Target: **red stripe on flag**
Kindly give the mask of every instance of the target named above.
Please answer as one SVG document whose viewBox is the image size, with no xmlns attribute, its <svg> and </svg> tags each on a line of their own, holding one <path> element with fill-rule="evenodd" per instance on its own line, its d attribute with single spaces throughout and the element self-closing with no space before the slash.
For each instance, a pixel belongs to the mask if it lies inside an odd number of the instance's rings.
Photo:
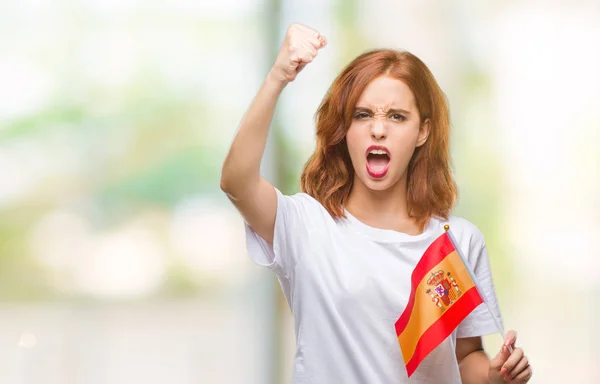
<svg viewBox="0 0 600 384">
<path fill-rule="evenodd" d="M 429 246 L 417 264 L 411 275 L 411 291 L 409 299 L 405 309 L 395 324 L 396 332 L 398 337 L 407 325 L 411 315 L 414 304 L 415 294 L 416 288 L 426 275 L 428 273 L 448 255 L 455 250 L 452 242 L 446 232 L 444 232 Z"/>
<path fill-rule="evenodd" d="M 407 372 L 409 377 L 412 375 L 422 360 L 443 341 L 447 338 L 466 316 L 474 310 L 477 306 L 483 302 L 475 286 L 474 286 L 467 291 L 433 324 L 424 332 L 417 343 L 415 351 L 411 359 L 406 365 Z"/>
</svg>

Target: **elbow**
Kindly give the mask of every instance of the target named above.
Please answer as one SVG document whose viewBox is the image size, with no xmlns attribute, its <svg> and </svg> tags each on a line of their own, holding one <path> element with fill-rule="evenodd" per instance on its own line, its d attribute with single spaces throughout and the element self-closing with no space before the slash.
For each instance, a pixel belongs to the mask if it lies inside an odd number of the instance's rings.
<svg viewBox="0 0 600 384">
<path fill-rule="evenodd" d="M 228 174 L 224 168 L 221 173 L 220 184 L 220 188 L 223 192 L 227 194 L 230 193 L 231 187 L 230 177 L 228 177 Z"/>
<path fill-rule="evenodd" d="M 220 189 L 230 198 L 237 194 L 242 187 L 243 183 L 243 179 L 238 175 L 230 170 L 224 167 L 221 174 L 220 183 Z"/>
<path fill-rule="evenodd" d="M 221 168 L 220 183 L 220 188 L 223 192 L 227 194 L 231 192 L 232 174 L 235 168 L 232 167 L 232 163 L 230 158 L 232 154 L 228 154 L 223 163 Z"/>
<path fill-rule="evenodd" d="M 234 172 L 230 170 L 224 169 L 221 174 L 220 183 L 220 188 L 227 196 L 231 200 L 239 200 L 247 195 L 248 191 L 253 190 L 253 187 L 256 181 L 260 180 L 260 176 L 256 178 L 250 176 L 249 172 L 242 173 Z"/>
<path fill-rule="evenodd" d="M 229 200 L 233 202 L 237 201 L 241 192 L 240 186 L 236 183 L 232 183 L 231 178 L 222 176 L 220 182 L 220 189 L 225 193 Z"/>
<path fill-rule="evenodd" d="M 230 194 L 230 189 L 229 184 L 228 184 L 223 180 L 225 179 L 221 179 L 220 186 L 221 191 L 228 195 Z"/>
</svg>

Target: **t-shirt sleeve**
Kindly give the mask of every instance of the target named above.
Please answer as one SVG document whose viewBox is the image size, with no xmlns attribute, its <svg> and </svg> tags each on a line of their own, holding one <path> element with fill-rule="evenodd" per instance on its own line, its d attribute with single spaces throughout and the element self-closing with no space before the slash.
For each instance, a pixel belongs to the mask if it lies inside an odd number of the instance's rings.
<svg viewBox="0 0 600 384">
<path fill-rule="evenodd" d="M 481 239 L 474 244 L 475 251 L 467 257 L 470 265 L 480 285 L 480 293 L 487 302 L 492 313 L 492 315 L 483 302 L 470 313 L 460 324 L 457 329 L 457 338 L 475 337 L 499 332 L 492 316 L 493 315 L 501 326 L 503 323 L 495 290 L 491 272 L 487 249 L 482 235 L 480 235 Z"/>
<path fill-rule="evenodd" d="M 259 235 L 245 222 L 247 251 L 252 261 L 259 265 L 267 267 L 280 277 L 289 277 L 307 249 L 310 232 L 314 230 L 310 225 L 315 215 L 321 214 L 318 202 L 306 194 L 284 195 L 275 187 L 277 198 L 277 209 L 274 230 L 273 244 L 269 243 Z"/>
</svg>

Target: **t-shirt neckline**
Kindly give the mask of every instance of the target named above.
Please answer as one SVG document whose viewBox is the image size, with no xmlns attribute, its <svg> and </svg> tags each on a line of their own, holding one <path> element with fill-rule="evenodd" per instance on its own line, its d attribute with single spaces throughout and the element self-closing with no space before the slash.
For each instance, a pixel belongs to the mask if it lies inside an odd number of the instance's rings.
<svg viewBox="0 0 600 384">
<path fill-rule="evenodd" d="M 433 217 L 427 223 L 423 232 L 417 235 L 413 235 L 389 229 L 381 229 L 370 226 L 364 223 L 352 215 L 349 211 L 344 208 L 344 212 L 347 220 L 354 228 L 360 234 L 368 237 L 375 241 L 388 243 L 393 242 L 400 242 L 405 243 L 410 242 L 414 242 L 428 238 L 435 234 L 436 230 L 439 229 L 440 222 L 437 218 Z"/>
</svg>

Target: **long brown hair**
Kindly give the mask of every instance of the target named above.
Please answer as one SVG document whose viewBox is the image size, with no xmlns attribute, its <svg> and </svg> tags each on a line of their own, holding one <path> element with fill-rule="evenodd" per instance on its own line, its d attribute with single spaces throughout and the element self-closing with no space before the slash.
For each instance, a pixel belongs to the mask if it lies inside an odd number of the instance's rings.
<svg viewBox="0 0 600 384">
<path fill-rule="evenodd" d="M 317 143 L 315 151 L 306 164 L 301 177 L 301 190 L 312 196 L 324 206 L 333 217 L 345 217 L 343 208 L 352 188 L 354 177 L 354 171 L 347 148 L 346 135 L 352 121 L 352 112 L 360 96 L 369 83 L 379 76 L 388 75 L 403 81 L 413 92 L 422 123 L 429 119 L 430 131 L 427 141 L 421 146 L 417 148 L 409 163 L 407 173 L 407 196 L 409 213 L 421 228 L 433 215 L 447 219 L 457 199 L 457 188 L 452 176 L 450 166 L 449 139 L 450 127 L 448 106 L 444 95 L 431 72 L 421 60 L 409 52 L 390 50 L 374 50 L 362 54 L 352 61 L 334 81 L 324 98 L 315 115 Z"/>
</svg>

